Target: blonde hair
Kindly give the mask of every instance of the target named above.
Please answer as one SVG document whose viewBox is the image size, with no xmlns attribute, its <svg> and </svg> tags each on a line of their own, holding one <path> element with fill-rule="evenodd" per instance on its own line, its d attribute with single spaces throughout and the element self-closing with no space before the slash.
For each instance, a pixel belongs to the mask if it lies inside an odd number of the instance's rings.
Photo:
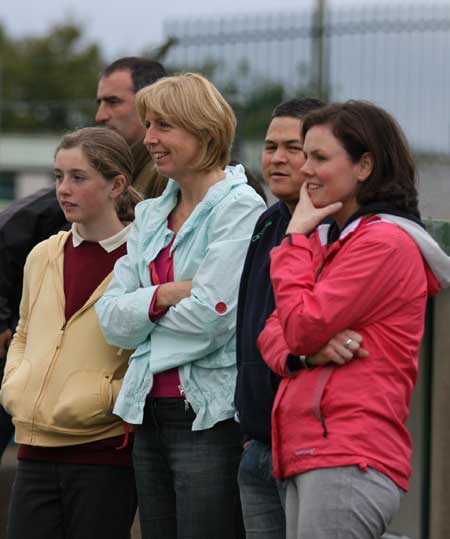
<svg viewBox="0 0 450 539">
<path fill-rule="evenodd" d="M 80 148 L 89 165 L 101 174 L 106 180 L 111 181 L 120 174 L 125 178 L 127 183 L 123 193 L 116 199 L 116 209 L 119 219 L 123 222 L 129 222 L 134 220 L 134 206 L 144 198 L 132 187 L 131 182 L 133 171 L 133 156 L 129 146 L 119 134 L 107 128 L 95 127 L 87 127 L 65 135 L 55 151 L 55 158 L 60 149 Z"/>
<path fill-rule="evenodd" d="M 150 112 L 174 125 L 185 129 L 199 140 L 202 149 L 197 161 L 194 166 L 198 170 L 209 170 L 216 167 L 224 168 L 230 161 L 231 150 L 236 128 L 236 117 L 231 107 L 214 85 L 204 77 L 196 73 L 186 73 L 163 78 L 149 86 L 142 88 L 136 95 L 136 108 L 141 119 L 144 124 L 146 114 Z"/>
</svg>

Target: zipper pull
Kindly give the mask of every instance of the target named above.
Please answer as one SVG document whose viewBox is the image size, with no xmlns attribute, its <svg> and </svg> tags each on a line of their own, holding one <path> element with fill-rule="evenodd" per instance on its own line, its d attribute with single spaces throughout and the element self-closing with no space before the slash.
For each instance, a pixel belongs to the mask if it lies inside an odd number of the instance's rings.
<svg viewBox="0 0 450 539">
<path fill-rule="evenodd" d="M 63 336 L 67 323 L 67 321 L 65 321 L 60 330 L 60 332 L 59 334 L 56 348 L 59 349 L 61 346 L 61 344 Z"/>
<path fill-rule="evenodd" d="M 323 429 L 323 437 L 326 438 L 328 437 L 328 430 L 326 425 L 325 418 L 323 414 L 320 415 L 320 419 Z"/>
<path fill-rule="evenodd" d="M 180 393 L 180 395 L 184 397 L 184 405 L 185 411 L 188 411 L 190 406 L 190 405 L 187 399 L 186 399 L 184 387 L 181 384 L 177 386 Z"/>
</svg>

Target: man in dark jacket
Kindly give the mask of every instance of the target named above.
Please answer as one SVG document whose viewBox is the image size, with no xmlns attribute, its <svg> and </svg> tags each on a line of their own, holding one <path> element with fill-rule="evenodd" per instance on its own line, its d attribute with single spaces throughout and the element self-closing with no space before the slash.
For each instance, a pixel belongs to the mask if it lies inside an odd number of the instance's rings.
<svg viewBox="0 0 450 539">
<path fill-rule="evenodd" d="M 7 350 L 17 323 L 19 306 L 22 289 L 22 278 L 23 268 L 27 255 L 35 245 L 68 225 L 56 199 L 55 189 L 53 185 L 29 196 L 14 202 L 0 214 L 0 382 L 2 378 Z M 131 147 L 134 159 L 133 185 L 146 198 L 160 196 L 166 184 L 166 180 L 156 171 L 148 152 L 142 143 L 145 131 L 135 108 L 134 99 L 138 90 L 154 82 L 167 74 L 161 64 L 147 59 L 135 57 L 124 57 L 110 64 L 100 75 L 97 94 L 98 109 L 95 120 L 122 135 Z M 0 458 L 14 430 L 9 418 L 0 405 Z"/>
<path fill-rule="evenodd" d="M 246 258 L 240 285 L 237 320 L 237 355 L 238 373 L 235 400 L 238 417 L 244 437 L 244 451 L 238 476 L 245 525 L 247 537 L 256 539 L 285 539 L 284 495 L 282 486 L 276 482 L 272 475 L 271 444 L 271 411 L 280 378 L 266 366 L 256 346 L 257 339 L 264 326 L 266 320 L 275 308 L 274 298 L 269 273 L 269 251 L 281 242 L 293 210 L 298 202 L 300 188 L 303 180 L 300 170 L 304 162 L 300 130 L 302 118 L 309 112 L 322 106 L 322 102 L 316 99 L 291 99 L 275 108 L 266 136 L 262 156 L 263 176 L 271 191 L 280 201 L 263 213 L 256 225 Z"/>
</svg>

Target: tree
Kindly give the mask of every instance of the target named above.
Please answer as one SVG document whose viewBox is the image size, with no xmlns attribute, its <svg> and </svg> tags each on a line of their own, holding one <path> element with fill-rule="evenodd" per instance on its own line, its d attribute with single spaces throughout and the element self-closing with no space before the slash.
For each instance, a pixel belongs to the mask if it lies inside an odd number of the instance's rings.
<svg viewBox="0 0 450 539">
<path fill-rule="evenodd" d="M 241 122 L 240 128 L 241 136 L 245 139 L 263 139 L 273 110 L 284 98 L 284 89 L 282 85 L 277 83 L 266 83 L 265 85 L 255 88 L 248 96 L 243 104 L 240 116 Z"/>
<path fill-rule="evenodd" d="M 52 28 L 47 35 L 40 37 L 28 37 L 14 40 L 7 35 L 0 25 L 0 72 L 1 128 L 5 131 L 60 131 L 92 123 L 96 108 L 94 98 L 99 74 L 104 64 L 98 44 L 83 44 L 83 28 L 71 23 L 66 23 Z"/>
</svg>

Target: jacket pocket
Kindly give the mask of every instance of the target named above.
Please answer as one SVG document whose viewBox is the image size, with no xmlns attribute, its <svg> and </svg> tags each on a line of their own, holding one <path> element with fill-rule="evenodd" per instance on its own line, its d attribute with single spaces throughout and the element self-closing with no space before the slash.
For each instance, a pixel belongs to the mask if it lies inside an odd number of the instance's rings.
<svg viewBox="0 0 450 539">
<path fill-rule="evenodd" d="M 62 428 L 87 428 L 98 425 L 110 423 L 113 421 L 112 410 L 118 388 L 113 388 L 113 378 L 111 374 L 105 371 L 85 370 L 73 373 L 66 379 L 60 392 L 52 412 L 52 421 L 55 426 Z"/>
<path fill-rule="evenodd" d="M 20 413 L 20 402 L 23 402 L 31 372 L 31 364 L 27 359 L 22 359 L 18 367 L 10 373 L 9 372 L 3 382 L 0 393 L 0 399 L 1 403 L 5 409 L 10 415 L 15 416 Z"/>
</svg>

